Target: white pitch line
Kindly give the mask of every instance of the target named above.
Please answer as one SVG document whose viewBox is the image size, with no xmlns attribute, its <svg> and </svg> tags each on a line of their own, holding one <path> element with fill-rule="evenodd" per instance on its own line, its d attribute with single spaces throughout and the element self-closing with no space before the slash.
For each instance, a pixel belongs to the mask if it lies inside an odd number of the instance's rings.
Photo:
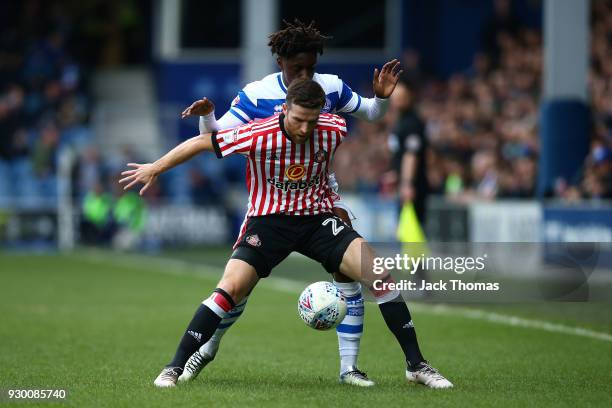
<svg viewBox="0 0 612 408">
<path fill-rule="evenodd" d="M 579 327 L 565 325 L 542 320 L 531 319 L 485 311 L 484 310 L 439 304 L 433 305 L 411 303 L 411 308 L 422 312 L 441 315 L 456 316 L 468 319 L 484 321 L 495 324 L 539 330 L 548 332 L 566 334 L 589 338 L 608 342 L 612 342 L 612 334 L 601 332 Z M 124 266 L 153 268 L 162 273 L 171 275 L 207 278 L 220 278 L 223 272 L 223 268 L 207 265 L 200 266 L 195 263 L 168 258 L 154 257 L 147 257 L 142 255 L 128 254 L 114 254 L 110 257 L 108 252 L 95 250 L 83 250 L 73 255 L 84 260 L 102 263 L 113 263 Z M 278 277 L 270 277 L 261 281 L 259 285 L 281 292 L 295 294 L 299 293 L 309 283 Z"/>
<path fill-rule="evenodd" d="M 516 327 L 536 329 L 545 331 L 580 336 L 605 341 L 612 342 L 612 334 L 592 330 L 580 327 L 569 326 L 542 320 L 529 319 L 516 316 L 484 311 L 480 309 L 476 309 L 460 307 L 452 307 L 444 304 L 432 305 L 417 304 L 415 309 L 435 314 L 464 317 L 469 319 L 486 321 L 492 323 Z"/>
</svg>

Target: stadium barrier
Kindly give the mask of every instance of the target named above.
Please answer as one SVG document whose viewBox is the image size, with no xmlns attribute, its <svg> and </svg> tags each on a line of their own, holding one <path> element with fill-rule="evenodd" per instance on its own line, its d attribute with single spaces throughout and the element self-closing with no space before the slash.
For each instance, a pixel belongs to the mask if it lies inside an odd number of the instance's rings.
<svg viewBox="0 0 612 408">
<path fill-rule="evenodd" d="M 522 201 L 506 200 L 457 204 L 435 197 L 429 200 L 426 224 L 423 228 L 429 242 L 612 242 L 612 202 L 585 202 L 568 205 L 557 202 L 528 200 Z M 168 202 L 147 207 L 147 215 L 140 236 L 155 247 L 182 245 L 222 245 L 232 242 L 243 216 L 239 208 L 233 209 L 212 205 L 207 206 L 181 205 Z M 68 183 L 59 187 L 60 194 L 56 208 L 24 208 L 12 206 L 0 208 L 0 245 L 4 247 L 35 244 L 68 249 L 79 243 L 78 227 L 81 216 L 81 205 L 67 198 L 71 193 Z M 353 221 L 354 227 L 368 240 L 374 242 L 396 242 L 398 214 L 398 203 L 394 200 L 369 196 L 345 194 L 343 198 L 356 217 Z"/>
<path fill-rule="evenodd" d="M 544 206 L 543 212 L 542 239 L 547 242 L 612 242 L 612 206 L 601 203 L 593 204 L 586 203 L 575 205 L 567 205 L 554 203 Z"/>
</svg>

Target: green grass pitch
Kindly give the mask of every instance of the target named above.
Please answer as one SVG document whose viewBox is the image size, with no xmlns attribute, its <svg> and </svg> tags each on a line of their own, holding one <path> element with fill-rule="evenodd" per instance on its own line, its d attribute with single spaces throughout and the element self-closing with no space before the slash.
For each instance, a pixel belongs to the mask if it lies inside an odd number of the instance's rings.
<svg viewBox="0 0 612 408">
<path fill-rule="evenodd" d="M 185 327 L 199 302 L 211 292 L 220 274 L 228 250 L 199 254 L 208 264 L 167 262 L 160 259 L 82 251 L 74 255 L 19 255 L 0 253 L 0 388 L 67 388 L 68 400 L 60 403 L 22 403 L 18 406 L 132 407 L 311 406 L 391 407 L 402 406 L 612 406 L 612 341 L 500 324 L 449 314 L 439 314 L 424 306 L 413 309 L 413 316 L 425 356 L 456 385 L 453 390 L 436 390 L 405 383 L 401 350 L 386 327 L 375 305 L 368 304 L 359 364 L 378 385 L 371 389 L 358 389 L 337 383 L 338 358 L 335 332 L 318 332 L 306 327 L 297 316 L 295 286 L 279 279 L 263 282 L 254 292 L 242 318 L 226 335 L 216 360 L 194 382 L 173 389 L 157 390 L 151 383 L 163 365 L 168 362 Z M 559 307 L 533 307 L 523 310 L 516 305 L 507 308 L 495 307 L 496 312 L 508 311 L 544 320 L 579 325 L 611 334 L 612 326 L 606 311 L 596 311 L 609 305 L 562 305 L 572 313 L 554 313 Z M 327 279 L 325 272 L 299 259 L 290 259 L 277 275 L 306 282 Z M 194 260 L 183 254 L 183 259 Z"/>
</svg>

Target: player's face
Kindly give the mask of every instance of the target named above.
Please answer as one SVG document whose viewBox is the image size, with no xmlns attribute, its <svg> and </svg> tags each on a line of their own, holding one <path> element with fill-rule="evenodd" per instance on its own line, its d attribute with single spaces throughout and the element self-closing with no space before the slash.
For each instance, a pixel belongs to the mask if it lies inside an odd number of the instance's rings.
<svg viewBox="0 0 612 408">
<path fill-rule="evenodd" d="M 310 138 L 317 124 L 320 112 L 320 108 L 307 108 L 294 104 L 290 106 L 283 104 L 283 112 L 285 115 L 284 125 L 286 131 L 294 143 L 303 144 Z"/>
<path fill-rule="evenodd" d="M 283 74 L 283 78 L 287 87 L 288 87 L 294 79 L 312 79 L 314 74 L 317 61 L 317 54 L 314 52 L 304 52 L 288 58 L 282 57 L 277 58 L 277 62 Z"/>
</svg>

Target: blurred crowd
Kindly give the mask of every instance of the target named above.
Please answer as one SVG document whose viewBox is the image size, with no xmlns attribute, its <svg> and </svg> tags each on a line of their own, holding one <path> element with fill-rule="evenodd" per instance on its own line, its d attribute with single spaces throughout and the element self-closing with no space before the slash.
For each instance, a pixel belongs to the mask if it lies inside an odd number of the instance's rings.
<svg viewBox="0 0 612 408">
<path fill-rule="evenodd" d="M 125 194 L 117 186 L 117 173 L 126 161 L 134 161 L 134 156 L 129 149 L 113 156 L 101 154 L 91 127 L 93 100 L 88 74 L 93 67 L 112 66 L 142 60 L 145 48 L 133 38 L 141 31 L 132 29 L 140 17 L 135 8 L 137 1 L 99 0 L 79 3 L 51 0 L 26 0 L 22 2 L 0 2 L 0 208 L 16 208 L 37 210 L 54 209 L 58 203 L 60 152 L 73 152 L 77 155 L 68 169 L 74 197 L 81 208 L 80 231 L 82 242 L 111 243 L 124 247 L 132 246 L 138 233 L 143 227 L 145 210 L 142 200 L 135 193 Z"/>
<path fill-rule="evenodd" d="M 71 145 L 78 154 L 77 165 L 73 172 L 75 194 L 83 203 L 89 193 L 98 193 L 99 204 L 110 195 L 116 199 L 123 193 L 116 188 L 117 174 L 125 162 L 139 160 L 129 149 L 110 157 L 97 150 L 89 123 L 92 109 L 87 73 L 90 67 L 130 63 L 130 57 L 143 61 L 142 41 L 138 42 L 136 10 L 140 1 L 94 1 L 79 5 L 56 1 L 28 0 L 24 2 L 1 2 L 0 10 L 0 205 L 35 206 L 56 204 L 58 153 L 64 145 Z M 538 112 L 543 66 L 542 36 L 538 30 L 522 27 L 505 1 L 498 1 L 496 12 L 483 30 L 481 51 L 475 56 L 470 68 L 445 80 L 433 79 L 420 69 L 419 56 L 413 51 L 406 51 L 403 60 L 404 78 L 416 87 L 418 114 L 423 122 L 428 143 L 426 176 L 431 192 L 456 200 L 534 197 L 538 157 Z M 557 196 L 566 200 L 586 198 L 611 198 L 612 191 L 612 7 L 609 1 L 595 1 L 592 6 L 589 90 L 592 113 L 592 131 L 590 152 L 581 172 L 569 180 L 557 180 L 555 192 Z M 395 179 L 388 177 L 392 164 L 393 151 L 386 142 L 399 118 L 394 104 L 383 121 L 375 123 L 353 120 L 350 137 L 338 151 L 334 167 L 343 192 L 368 193 L 391 197 L 395 195 Z M 243 163 L 238 159 L 223 167 L 217 161 L 199 158 L 192 163 L 166 175 L 150 194 L 150 201 L 170 196 L 174 202 L 200 204 L 219 203 L 235 192 L 229 186 L 243 184 Z"/>
<path fill-rule="evenodd" d="M 105 162 L 95 145 L 96 141 L 90 126 L 93 100 L 88 79 L 92 67 L 103 67 L 143 61 L 147 53 L 143 38 L 142 15 L 138 11 L 141 0 L 96 0 L 78 3 L 53 0 L 27 0 L 18 2 L 0 2 L 0 206 L 16 206 L 21 208 L 54 206 L 57 200 L 59 153 L 67 145 L 79 155 L 79 165 L 76 172 L 75 195 L 81 198 L 94 189 L 110 190 L 113 181 L 107 177 L 116 161 Z"/>
<path fill-rule="evenodd" d="M 53 204 L 57 193 L 57 182 L 55 178 L 58 164 L 58 152 L 63 145 L 84 142 L 93 138 L 88 123 L 91 107 L 91 100 L 83 68 L 72 56 L 67 43 L 70 35 L 71 26 L 63 13 L 38 7 L 41 3 L 31 2 L 22 7 L 22 12 L 16 14 L 9 9 L 17 6 L 11 2 L 3 2 L 1 8 L 0 45 L 0 200 L 26 207 Z M 16 15 L 20 18 L 10 18 Z"/>
<path fill-rule="evenodd" d="M 456 200 L 534 197 L 537 179 L 538 145 L 538 108 L 542 81 L 543 55 L 541 32 L 521 26 L 513 15 L 508 2 L 500 1 L 495 14 L 482 32 L 482 51 L 476 55 L 470 68 L 443 81 L 428 78 L 419 69 L 419 56 L 411 50 L 406 53 L 403 64 L 408 81 L 420 86 L 418 110 L 424 124 L 429 146 L 427 154 L 427 176 L 431 192 Z M 591 61 L 588 89 L 592 106 L 592 131 L 590 152 L 581 172 L 570 180 L 557 180 L 556 196 L 570 201 L 585 198 L 612 198 L 612 8 L 610 2 L 594 2 L 592 10 Z M 335 167 L 343 191 L 393 193 L 393 186 L 388 185 L 386 175 L 393 154 L 382 141 L 387 140 L 398 117 L 392 106 L 387 118 L 379 124 L 356 122 L 353 134 L 339 151 Z"/>
<path fill-rule="evenodd" d="M 597 1 L 592 3 L 591 42 L 591 65 L 589 75 L 589 90 L 591 101 L 593 131 L 591 140 L 589 156 L 585 162 L 583 172 L 574 180 L 558 180 L 556 188 L 557 195 L 569 200 L 577 200 L 581 198 L 612 198 L 612 1 Z"/>
</svg>

